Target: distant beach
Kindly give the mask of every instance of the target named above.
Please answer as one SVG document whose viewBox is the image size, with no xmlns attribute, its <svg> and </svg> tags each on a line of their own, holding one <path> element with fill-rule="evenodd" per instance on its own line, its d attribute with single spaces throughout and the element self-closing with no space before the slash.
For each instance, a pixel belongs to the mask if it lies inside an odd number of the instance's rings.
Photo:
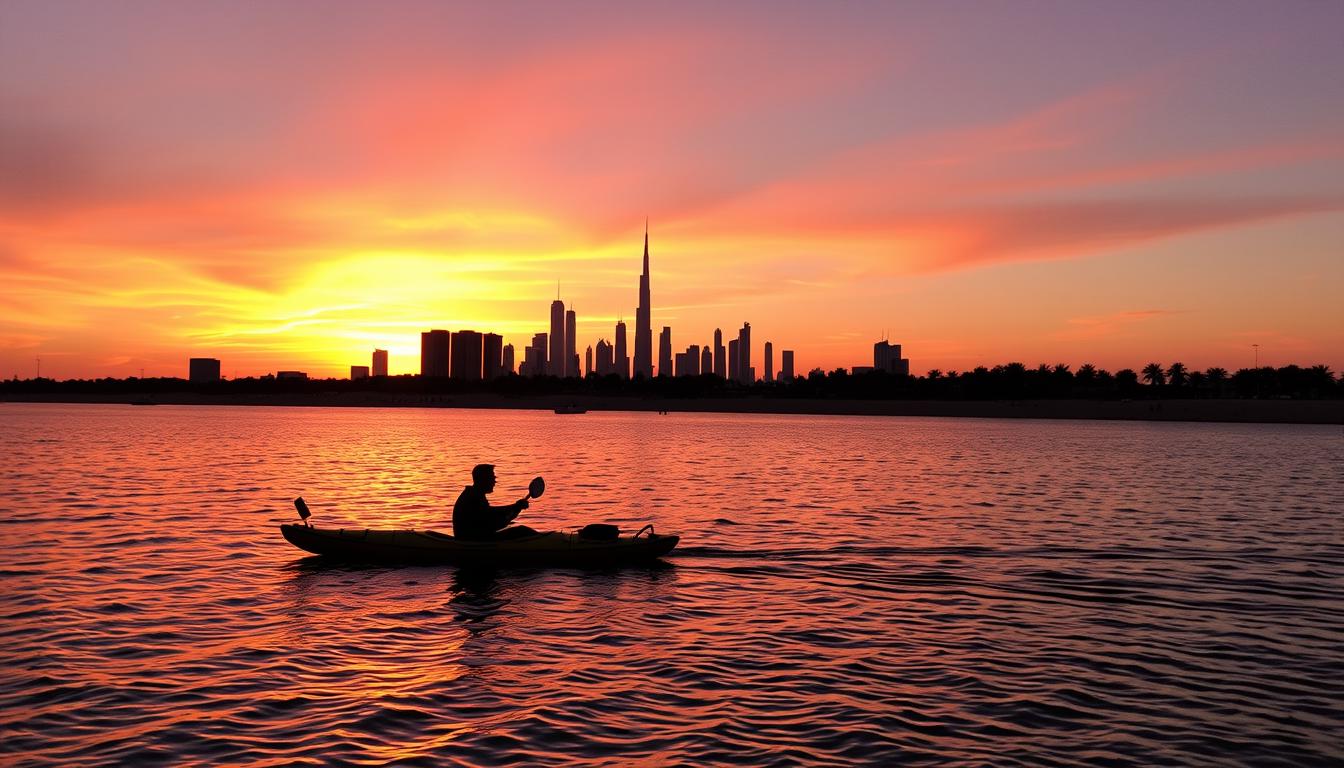
<svg viewBox="0 0 1344 768">
<path fill-rule="evenodd" d="M 456 408 L 551 410 L 570 407 L 590 411 L 626 411 L 890 416 L 1202 422 L 1314 424 L 1344 424 L 1344 400 L 1171 399 L 1101 400 L 1064 399 L 984 400 L 882 400 L 757 398 L 675 398 L 568 395 L 511 396 L 483 393 L 431 395 L 362 391 L 354 392 L 207 395 L 193 392 L 159 393 L 143 398 L 107 393 L 79 393 L 12 395 L 5 402 L 121 403 L 143 405 L 228 405 L 251 406 Z"/>
</svg>

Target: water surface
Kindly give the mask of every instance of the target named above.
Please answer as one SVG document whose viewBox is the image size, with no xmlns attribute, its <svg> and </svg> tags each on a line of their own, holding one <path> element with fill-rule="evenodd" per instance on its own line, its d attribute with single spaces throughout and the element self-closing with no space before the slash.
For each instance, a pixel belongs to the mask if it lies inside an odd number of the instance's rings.
<svg viewBox="0 0 1344 768">
<path fill-rule="evenodd" d="M 1344 434 L 1336 427 L 733 415 L 495 411 L 1 404 L 0 409 L 0 762 L 19 764 L 477 765 L 775 765 L 898 764 L 1311 765 L 1344 761 L 1344 614 L 1340 499 L 1344 497 Z M 519 496 L 534 473 L 546 476 L 548 489 L 519 522 L 564 530 L 599 521 L 683 534 L 683 544 L 663 567 L 611 571 L 517 570 L 478 575 L 451 568 L 332 567 L 289 546 L 276 531 L 302 493 L 322 526 L 449 528 L 452 502 L 478 461 L 498 464 L 500 503 Z"/>
</svg>

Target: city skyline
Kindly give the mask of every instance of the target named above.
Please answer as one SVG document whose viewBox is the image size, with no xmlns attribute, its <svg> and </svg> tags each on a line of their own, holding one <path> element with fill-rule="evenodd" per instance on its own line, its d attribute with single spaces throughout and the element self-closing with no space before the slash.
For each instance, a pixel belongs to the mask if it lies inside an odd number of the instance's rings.
<svg viewBox="0 0 1344 768">
<path fill-rule="evenodd" d="M 63 378 L 179 374 L 189 356 L 222 358 L 228 376 L 297 367 L 317 376 L 342 376 L 374 348 L 389 350 L 390 374 L 414 373 L 421 329 L 494 329 L 522 352 L 558 275 L 579 315 L 576 336 L 585 348 L 631 312 L 627 261 L 645 215 L 656 221 L 659 264 L 649 335 L 673 326 L 677 352 L 744 318 L 799 352 L 799 368 L 859 365 L 885 331 L 917 353 L 916 369 L 960 369 L 1007 360 L 1134 368 L 1156 358 L 1233 369 L 1260 363 L 1344 366 L 1344 312 L 1335 294 L 1344 280 L 1344 90 L 1339 4 L 1226 5 L 1211 25 L 1206 8 L 1168 5 L 1139 14 L 1116 4 L 1041 7 L 740 5 L 679 13 L 671 8 L 535 8 L 523 18 L 504 9 L 409 3 L 399 13 L 334 1 L 316 29 L 296 6 L 186 3 L 131 6 L 16 4 L 0 6 L 0 360 L 0 374 Z"/>
<path fill-rule="evenodd" d="M 515 373 L 524 376 L 584 377 L 594 372 L 601 376 L 614 374 L 623 378 L 712 374 L 728 377 L 722 365 L 714 366 L 715 357 L 710 345 L 691 344 L 684 352 L 674 352 L 671 326 L 664 326 L 659 335 L 657 364 L 645 363 L 648 368 L 632 367 L 625 355 L 625 323 L 619 319 L 614 327 L 614 343 L 601 336 L 580 355 L 576 332 L 577 312 L 563 301 L 561 287 L 557 281 L 556 297 L 551 303 L 549 332 L 534 333 L 525 364 L 516 371 L 512 366 L 511 345 L 501 347 L 502 336 L 488 332 L 481 343 L 481 334 L 470 330 L 455 332 L 432 330 L 422 332 L 420 370 L 421 377 L 473 380 Z M 751 363 L 751 329 L 749 321 L 739 331 L 733 353 L 732 379 L 741 384 L 775 381 L 772 359 L 772 342 L 764 341 L 765 370 L 759 378 Z M 648 222 L 646 218 L 644 236 L 642 270 L 639 279 L 637 316 L 641 325 L 647 323 L 652 311 Z M 374 350 L 374 360 L 385 374 L 387 370 L 386 351 Z M 720 363 L 723 357 L 721 329 L 715 328 L 714 339 Z M 459 352 L 457 338 L 465 334 L 470 342 L 466 353 Z M 451 337 L 451 349 L 446 353 L 441 345 Z M 647 327 L 641 335 L 651 342 L 651 334 Z M 908 360 L 905 367 L 891 372 L 909 373 Z M 446 372 L 443 365 L 444 358 L 452 360 Z M 897 359 L 901 348 L 898 344 L 895 348 Z M 784 353 L 792 360 L 793 350 Z"/>
</svg>

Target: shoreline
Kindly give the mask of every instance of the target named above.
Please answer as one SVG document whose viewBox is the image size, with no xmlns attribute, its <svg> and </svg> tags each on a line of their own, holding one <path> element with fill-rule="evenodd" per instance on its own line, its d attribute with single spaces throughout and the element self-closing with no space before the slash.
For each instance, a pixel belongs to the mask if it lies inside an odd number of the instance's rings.
<svg viewBox="0 0 1344 768">
<path fill-rule="evenodd" d="M 210 396 L 185 392 L 129 397 L 122 395 L 35 395 L 5 398 L 4 403 L 126 404 L 319 407 L 380 407 L 550 410 L 571 406 L 590 411 L 667 412 L 977 418 L 1258 423 L 1344 425 L 1344 400 L 1245 400 L 1241 399 L 941 401 L 937 400 L 847 400 L 764 398 L 660 398 L 546 395 L 512 397 L 490 394 L 420 395 L 368 392 Z"/>
</svg>

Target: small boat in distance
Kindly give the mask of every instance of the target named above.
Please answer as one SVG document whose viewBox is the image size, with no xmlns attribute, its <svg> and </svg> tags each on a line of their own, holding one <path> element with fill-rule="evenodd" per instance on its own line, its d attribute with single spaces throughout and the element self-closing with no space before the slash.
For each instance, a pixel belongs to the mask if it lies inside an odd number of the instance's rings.
<svg viewBox="0 0 1344 768">
<path fill-rule="evenodd" d="M 571 404 L 566 406 L 561 406 L 554 409 L 554 413 L 559 414 L 585 414 L 587 410 L 576 405 Z"/>
</svg>

